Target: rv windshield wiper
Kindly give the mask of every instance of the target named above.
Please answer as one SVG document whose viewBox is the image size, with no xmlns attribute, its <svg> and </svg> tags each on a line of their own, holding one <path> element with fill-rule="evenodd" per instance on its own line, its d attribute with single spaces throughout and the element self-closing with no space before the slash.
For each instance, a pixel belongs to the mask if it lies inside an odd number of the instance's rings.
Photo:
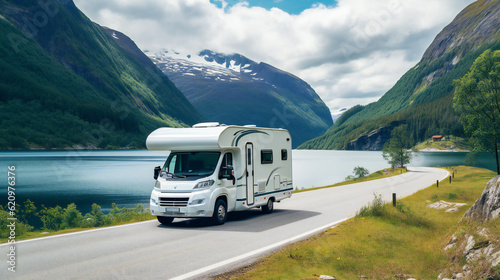
<svg viewBox="0 0 500 280">
<path fill-rule="evenodd" d="M 171 173 L 167 171 L 167 173 L 166 171 L 167 175 L 171 175 L 173 179 L 174 178 L 186 178 L 186 176 L 174 174 L 175 173 Z"/>
<path fill-rule="evenodd" d="M 207 173 L 203 174 L 186 174 L 186 176 L 206 176 L 210 175 L 210 173 Z"/>
</svg>

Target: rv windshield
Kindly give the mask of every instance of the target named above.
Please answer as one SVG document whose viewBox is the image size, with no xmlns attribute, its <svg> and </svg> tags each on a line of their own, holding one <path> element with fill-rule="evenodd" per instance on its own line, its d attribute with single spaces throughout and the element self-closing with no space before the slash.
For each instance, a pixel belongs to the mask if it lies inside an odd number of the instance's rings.
<svg viewBox="0 0 500 280">
<path fill-rule="evenodd" d="M 170 154 L 163 168 L 163 170 L 171 174 L 172 177 L 187 176 L 207 176 L 213 174 L 217 165 L 218 160 L 221 152 L 175 152 Z"/>
</svg>

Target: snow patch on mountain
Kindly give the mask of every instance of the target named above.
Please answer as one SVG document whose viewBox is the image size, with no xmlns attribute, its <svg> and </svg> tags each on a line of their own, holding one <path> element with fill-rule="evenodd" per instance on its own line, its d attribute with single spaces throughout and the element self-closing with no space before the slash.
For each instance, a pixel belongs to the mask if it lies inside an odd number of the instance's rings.
<svg viewBox="0 0 500 280">
<path fill-rule="evenodd" d="M 166 49 L 162 49 L 158 51 L 144 51 L 147 56 L 161 69 L 165 72 L 170 74 L 174 73 L 183 75 L 198 76 L 219 81 L 238 81 L 247 79 L 251 79 L 260 81 L 263 79 L 256 77 L 249 77 L 257 75 L 254 70 L 258 63 L 238 54 L 234 54 L 226 55 L 207 50 L 202 51 L 196 55 L 186 54 L 173 50 Z"/>
</svg>

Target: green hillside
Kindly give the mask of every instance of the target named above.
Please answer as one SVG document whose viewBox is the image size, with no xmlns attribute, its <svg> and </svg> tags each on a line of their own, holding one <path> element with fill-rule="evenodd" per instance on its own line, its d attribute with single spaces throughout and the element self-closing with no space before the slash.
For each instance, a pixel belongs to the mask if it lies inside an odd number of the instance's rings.
<svg viewBox="0 0 500 280">
<path fill-rule="evenodd" d="M 180 91 L 153 64 L 147 65 L 142 57 L 135 56 L 117 44 L 104 29 L 87 18 L 68 0 L 63 6 L 56 1 L 47 1 L 53 4 L 50 8 L 39 5 L 37 1 L 10 1 L 0 0 L 0 11 L 0 87 L 0 149 L 87 147 L 91 148 L 144 147 L 145 139 L 150 132 L 160 126 L 184 126 L 200 121 L 201 117 Z"/>
<path fill-rule="evenodd" d="M 298 147 L 305 149 L 345 149 L 348 144 L 363 134 L 367 134 L 371 131 L 388 125 L 394 121 L 404 122 L 408 124 L 411 134 L 411 139 L 416 143 L 424 140 L 435 134 L 463 135 L 463 130 L 452 108 L 453 80 L 460 78 L 465 74 L 478 56 L 486 49 L 500 50 L 500 1 L 480 0 L 470 5 L 456 17 L 454 21 L 441 32 L 427 50 L 419 63 L 411 69 L 378 101 L 363 107 L 357 106 L 346 112 L 324 135 L 309 141 Z"/>
</svg>

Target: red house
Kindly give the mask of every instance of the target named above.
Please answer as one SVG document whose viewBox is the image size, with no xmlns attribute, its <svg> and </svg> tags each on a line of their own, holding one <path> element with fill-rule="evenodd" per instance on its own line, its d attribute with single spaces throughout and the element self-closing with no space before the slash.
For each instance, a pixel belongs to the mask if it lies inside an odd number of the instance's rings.
<svg viewBox="0 0 500 280">
<path fill-rule="evenodd" d="M 443 140 L 444 137 L 441 135 L 434 135 L 433 137 L 432 135 L 432 140 L 435 141 L 439 141 Z"/>
</svg>

